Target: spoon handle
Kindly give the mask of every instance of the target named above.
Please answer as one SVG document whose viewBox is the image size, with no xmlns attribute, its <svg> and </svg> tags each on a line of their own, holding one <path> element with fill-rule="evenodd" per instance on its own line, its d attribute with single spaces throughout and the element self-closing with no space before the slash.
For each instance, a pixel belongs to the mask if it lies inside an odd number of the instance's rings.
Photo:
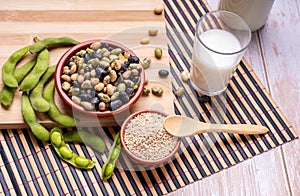
<svg viewBox="0 0 300 196">
<path fill-rule="evenodd" d="M 268 132 L 268 128 L 261 125 L 239 124 L 211 124 L 200 122 L 199 121 L 198 128 L 198 133 L 209 132 L 221 132 L 239 134 L 264 134 Z"/>
</svg>

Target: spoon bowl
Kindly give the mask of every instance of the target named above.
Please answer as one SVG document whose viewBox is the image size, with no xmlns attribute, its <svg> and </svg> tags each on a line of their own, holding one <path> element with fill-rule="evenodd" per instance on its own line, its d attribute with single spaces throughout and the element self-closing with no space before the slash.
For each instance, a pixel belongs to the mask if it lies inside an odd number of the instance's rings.
<svg viewBox="0 0 300 196">
<path fill-rule="evenodd" d="M 268 128 L 264 126 L 260 125 L 240 124 L 213 124 L 209 123 L 201 122 L 196 119 L 191 118 L 183 116 L 176 115 L 172 115 L 167 117 L 166 117 L 164 121 L 164 127 L 168 133 L 169 132 L 172 135 L 178 137 L 186 137 L 206 132 L 220 132 L 240 134 L 264 134 L 268 132 Z"/>
</svg>

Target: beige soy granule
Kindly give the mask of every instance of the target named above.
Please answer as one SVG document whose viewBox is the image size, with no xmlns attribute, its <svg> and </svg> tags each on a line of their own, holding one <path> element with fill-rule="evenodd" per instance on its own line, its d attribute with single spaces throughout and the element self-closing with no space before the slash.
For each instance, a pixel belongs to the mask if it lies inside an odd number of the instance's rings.
<svg viewBox="0 0 300 196">
<path fill-rule="evenodd" d="M 171 135 L 163 128 L 163 123 L 165 116 L 157 113 L 146 112 L 148 113 L 143 113 L 139 114 L 132 119 L 127 125 L 126 130 L 124 136 L 124 140 L 127 147 L 133 154 L 142 159 L 147 160 L 155 160 L 164 158 L 172 152 L 176 146 L 179 139 Z"/>
</svg>

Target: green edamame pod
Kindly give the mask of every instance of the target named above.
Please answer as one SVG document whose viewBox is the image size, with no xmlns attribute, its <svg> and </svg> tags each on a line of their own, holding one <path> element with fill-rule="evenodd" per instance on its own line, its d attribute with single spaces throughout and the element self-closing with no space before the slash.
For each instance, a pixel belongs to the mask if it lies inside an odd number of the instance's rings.
<svg viewBox="0 0 300 196">
<path fill-rule="evenodd" d="M 77 122 L 76 121 L 73 117 L 66 115 L 62 113 L 61 112 L 56 105 L 54 99 L 54 93 L 55 85 L 54 80 L 53 80 L 49 82 L 49 83 L 45 88 L 43 92 L 43 96 L 45 100 L 49 103 L 50 107 L 50 108 L 47 112 L 48 116 L 53 120 L 59 124 L 66 127 L 72 127 L 76 126 Z"/>
<path fill-rule="evenodd" d="M 79 131 L 73 130 L 75 131 L 70 131 L 64 134 L 63 133 L 64 141 L 67 142 L 78 142 L 83 143 L 89 146 L 93 149 L 101 153 L 103 153 L 105 150 L 105 144 L 101 137 L 98 136 L 85 131 Z"/>
<path fill-rule="evenodd" d="M 15 67 L 17 64 L 24 56 L 28 51 L 29 50 L 29 46 L 26 46 L 14 52 L 8 59 L 4 64 L 2 68 L 2 79 L 5 85 L 10 86 L 8 87 L 14 88 L 18 87 L 18 83 L 17 79 L 13 75 Z"/>
<path fill-rule="evenodd" d="M 14 98 L 14 96 L 16 88 L 12 88 L 7 86 L 5 84 L 0 92 L 0 103 L 6 107 L 8 107 L 11 105 Z M 13 74 L 16 79 L 18 83 L 20 83 L 24 77 L 25 77 L 32 68 L 36 62 L 36 59 L 34 59 L 16 69 Z"/>
<path fill-rule="evenodd" d="M 39 38 L 34 38 L 34 42 L 35 41 L 37 42 L 30 46 L 29 51 L 32 53 L 37 53 L 46 48 L 53 45 L 75 45 L 81 43 L 69 37 L 61 37 L 59 38 L 46 38 L 42 40 L 37 39 Z"/>
<path fill-rule="evenodd" d="M 48 130 L 43 127 L 43 126 L 39 124 L 37 118 L 33 109 L 30 102 L 29 98 L 25 92 L 23 92 L 22 97 L 22 104 L 21 109 L 23 117 L 25 121 L 29 126 L 34 135 L 40 140 L 44 141 L 48 141 L 49 139 L 49 134 Z"/>
<path fill-rule="evenodd" d="M 25 64 L 15 69 L 14 74 L 13 74 L 16 79 L 19 85 L 20 83 L 28 73 L 29 73 L 36 63 L 36 58 L 35 58 L 31 60 Z"/>
<path fill-rule="evenodd" d="M 51 143 L 59 157 L 63 160 L 77 168 L 84 169 L 91 169 L 94 167 L 95 163 L 95 162 L 84 157 L 80 156 L 74 152 L 66 145 L 65 146 L 64 138 L 62 134 L 62 131 L 57 127 L 55 127 L 51 129 L 50 135 L 50 139 Z"/>
<path fill-rule="evenodd" d="M 109 179 L 112 176 L 115 164 L 120 154 L 121 148 L 120 142 L 120 138 L 119 133 L 115 135 L 114 142 L 111 148 L 110 147 L 108 158 L 106 162 L 102 167 L 102 179 L 105 180 Z"/>
<path fill-rule="evenodd" d="M 7 86 L 8 85 L 4 85 L 4 86 L 0 92 L 0 103 L 4 105 L 5 107 L 9 107 L 12 103 L 14 96 L 14 95 L 16 88 L 12 88 Z M 31 70 L 34 65 L 36 61 L 36 59 L 34 59 L 32 60 L 20 67 L 15 70 L 13 75 L 16 79 L 18 83 L 20 83 L 27 73 Z"/>
<path fill-rule="evenodd" d="M 8 107 L 10 106 L 12 102 L 14 97 L 14 93 L 16 88 L 12 88 L 5 85 L 2 89 L 0 93 L 0 102 L 4 107 Z"/>
<path fill-rule="evenodd" d="M 20 88 L 21 90 L 22 91 L 26 91 L 24 92 L 31 90 L 36 86 L 40 79 L 40 78 L 45 72 L 47 70 L 50 57 L 49 53 L 47 49 L 45 49 L 39 53 L 37 57 L 37 61 L 34 67 L 30 73 L 26 76 L 22 83 Z"/>
<path fill-rule="evenodd" d="M 49 67 L 41 78 L 41 79 L 38 83 L 30 93 L 29 97 L 32 105 L 33 109 L 38 112 L 47 112 L 50 108 L 50 106 L 48 102 L 43 98 L 42 94 L 43 88 L 45 84 L 53 75 L 55 71 L 56 67 L 56 65 L 54 65 Z"/>
</svg>

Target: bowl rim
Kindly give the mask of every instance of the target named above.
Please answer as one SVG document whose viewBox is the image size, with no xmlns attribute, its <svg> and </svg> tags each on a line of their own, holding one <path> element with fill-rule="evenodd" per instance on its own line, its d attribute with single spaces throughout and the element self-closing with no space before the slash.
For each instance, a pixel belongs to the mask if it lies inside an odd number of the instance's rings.
<svg viewBox="0 0 300 196">
<path fill-rule="evenodd" d="M 128 149 L 126 144 L 125 141 L 124 136 L 126 129 L 127 124 L 135 117 L 140 114 L 143 113 L 156 113 L 164 116 L 167 117 L 168 115 L 167 113 L 156 110 L 152 110 L 151 109 L 147 110 L 141 110 L 131 114 L 131 115 L 127 117 L 125 121 L 123 123 L 120 130 L 120 140 L 121 144 L 124 149 L 123 149 L 126 153 L 134 162 L 139 163 L 146 166 L 156 166 L 167 162 L 171 160 L 179 150 L 181 144 L 181 140 L 182 139 L 178 138 L 178 141 L 175 147 L 170 154 L 160 159 L 152 160 L 145 160 L 140 158 L 135 155 Z"/>
<path fill-rule="evenodd" d="M 113 116 L 121 113 L 129 109 L 130 108 L 137 102 L 141 95 L 143 91 L 145 78 L 145 73 L 143 67 L 140 76 L 141 80 L 138 88 L 135 93 L 133 97 L 130 98 L 128 102 L 116 110 L 112 111 L 111 110 L 99 111 L 88 111 L 86 110 L 81 106 L 73 102 L 70 98 L 63 90 L 61 87 L 62 83 L 61 76 L 63 72 L 63 68 L 67 61 L 81 49 L 85 49 L 86 48 L 91 44 L 98 41 L 101 43 L 107 43 L 112 46 L 121 48 L 124 51 L 128 52 L 131 56 L 136 56 L 136 54 L 131 50 L 127 47 L 119 43 L 110 40 L 100 39 L 92 39 L 94 40 L 90 40 L 82 42 L 72 47 L 65 52 L 60 58 L 57 64 L 54 77 L 55 81 L 55 87 L 60 97 L 72 110 L 75 109 L 75 110 L 87 115 L 92 116 L 104 117 Z"/>
</svg>

